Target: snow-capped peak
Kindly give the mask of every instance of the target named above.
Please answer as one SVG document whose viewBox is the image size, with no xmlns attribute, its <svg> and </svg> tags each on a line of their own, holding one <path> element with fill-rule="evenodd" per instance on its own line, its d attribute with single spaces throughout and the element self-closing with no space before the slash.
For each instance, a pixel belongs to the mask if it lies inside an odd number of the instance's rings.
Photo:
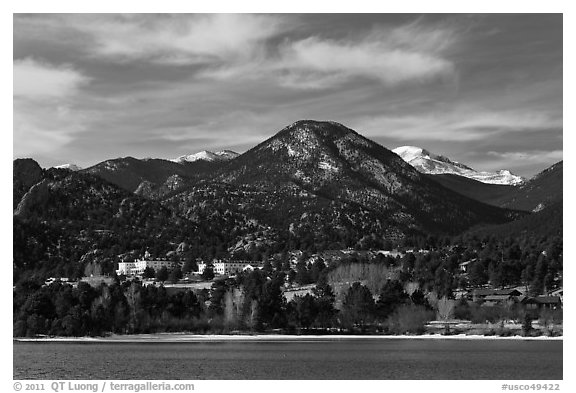
<svg viewBox="0 0 576 393">
<path fill-rule="evenodd" d="M 463 164 L 451 160 L 446 157 L 434 154 L 424 149 L 413 146 L 401 146 L 392 151 L 397 154 L 405 161 L 411 165 L 420 172 L 428 174 L 452 174 L 461 176 L 485 183 L 507 185 L 518 185 L 524 183 L 525 180 L 521 177 L 513 174 L 507 170 L 501 170 L 494 172 L 477 171 Z"/>
<path fill-rule="evenodd" d="M 56 166 L 53 168 L 62 169 L 67 169 L 73 171 L 78 171 L 82 169 L 82 168 L 75 164 L 67 163 L 68 164 L 64 164 Z"/>
<path fill-rule="evenodd" d="M 170 160 L 178 163 L 189 162 L 193 162 L 201 160 L 212 162 L 217 161 L 227 161 L 236 158 L 239 154 L 230 150 L 226 150 L 215 152 L 205 150 L 203 151 L 189 155 L 184 155 L 177 158 Z"/>
<path fill-rule="evenodd" d="M 411 146 L 402 146 L 393 150 L 393 152 L 399 155 L 407 162 L 416 167 L 416 165 L 420 164 L 423 160 L 427 160 L 439 163 L 450 164 L 459 168 L 466 170 L 473 170 L 465 165 L 455 161 L 453 161 L 446 157 L 440 155 L 434 154 L 425 149 L 419 147 Z"/>
<path fill-rule="evenodd" d="M 430 153 L 426 150 L 422 148 L 414 146 L 402 146 L 394 149 L 393 152 L 400 156 L 407 162 L 409 162 L 414 159 L 420 157 L 425 157 L 430 156 Z"/>
</svg>

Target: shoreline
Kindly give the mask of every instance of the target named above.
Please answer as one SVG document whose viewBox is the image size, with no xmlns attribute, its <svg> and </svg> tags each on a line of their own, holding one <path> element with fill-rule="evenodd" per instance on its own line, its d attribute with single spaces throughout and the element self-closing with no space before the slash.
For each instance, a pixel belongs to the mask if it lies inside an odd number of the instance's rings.
<svg viewBox="0 0 576 393">
<path fill-rule="evenodd" d="M 546 336 L 529 337 L 517 336 L 509 336 L 505 337 L 499 336 L 469 335 L 462 334 L 445 336 L 439 334 L 413 335 L 280 335 L 276 334 L 244 335 L 205 335 L 182 333 L 157 333 L 155 334 L 113 335 L 106 337 L 65 337 L 13 338 L 13 342 L 23 342 L 100 343 L 191 343 L 214 342 L 279 342 L 302 341 L 332 341 L 372 339 L 383 340 L 404 340 L 408 339 L 425 340 L 498 340 L 543 341 L 563 341 L 563 336 L 552 337 Z"/>
</svg>

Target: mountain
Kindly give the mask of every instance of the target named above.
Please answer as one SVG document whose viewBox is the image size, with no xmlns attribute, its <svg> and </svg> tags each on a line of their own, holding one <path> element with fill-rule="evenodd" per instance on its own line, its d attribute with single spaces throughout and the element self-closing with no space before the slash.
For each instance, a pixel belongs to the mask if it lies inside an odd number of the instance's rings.
<svg viewBox="0 0 576 393">
<path fill-rule="evenodd" d="M 44 278 L 53 275 L 77 277 L 97 264 L 109 274 L 118 260 L 139 256 L 147 250 L 156 257 L 166 257 L 186 242 L 190 257 L 262 260 L 266 256 L 297 249 L 309 252 L 349 248 L 360 249 L 380 249 L 389 244 L 402 244 L 434 235 L 460 234 L 472 227 L 501 224 L 523 217 L 526 213 L 490 206 L 451 190 L 418 171 L 391 151 L 339 123 L 323 121 L 302 120 L 285 127 L 273 136 L 236 158 L 226 161 L 175 162 L 156 159 L 139 160 L 131 157 L 108 160 L 77 172 L 55 168 L 42 170 L 34 160 L 14 160 L 14 260 L 15 278 L 34 271 Z M 522 189 L 537 191 L 557 178 L 557 168 L 540 175 Z"/>
<path fill-rule="evenodd" d="M 520 187 L 516 187 L 515 192 L 508 196 L 499 206 L 513 209 L 537 212 L 558 202 L 561 202 L 563 198 L 563 162 L 562 160 L 541 172 Z"/>
<path fill-rule="evenodd" d="M 13 161 L 13 208 L 16 208 L 22 198 L 31 187 L 42 180 L 44 171 L 37 162 L 29 158 L 24 159 L 17 159 Z"/>
<path fill-rule="evenodd" d="M 82 169 L 82 168 L 75 164 L 74 164 L 66 163 L 68 164 L 64 164 L 56 166 L 53 168 L 62 169 L 67 169 L 73 171 L 78 171 Z"/>
<path fill-rule="evenodd" d="M 104 273 L 111 274 L 115 264 L 123 254 L 137 256 L 147 248 L 160 257 L 175 250 L 185 234 L 193 234 L 196 228 L 192 223 L 180 217 L 158 202 L 140 197 L 96 176 L 85 173 L 52 168 L 44 171 L 38 182 L 28 188 L 14 211 L 13 225 L 14 243 L 14 277 L 41 271 L 42 276 L 83 276 L 85 267 L 92 263 L 101 264 Z"/>
<path fill-rule="evenodd" d="M 286 127 L 270 138 L 220 168 L 208 183 L 202 183 L 203 195 L 207 194 L 206 187 L 213 194 L 226 201 L 227 211 L 238 206 L 249 206 L 250 213 L 256 221 L 301 236 L 321 236 L 319 227 L 331 232 L 340 230 L 345 236 L 372 236 L 382 240 L 382 236 L 394 239 L 400 238 L 409 233 L 453 233 L 482 222 L 505 222 L 513 217 L 514 213 L 486 205 L 453 192 L 428 179 L 391 151 L 338 123 L 307 120 L 302 120 Z M 199 191 L 187 189 L 165 201 L 175 208 L 193 214 L 188 201 L 198 200 Z M 222 195 L 212 189 L 220 187 L 212 183 L 230 185 L 233 189 Z M 214 199 L 210 202 L 215 209 L 220 202 Z"/>
<path fill-rule="evenodd" d="M 562 201 L 555 201 L 548 206 L 534 213 L 508 223 L 471 229 L 468 233 L 481 237 L 494 236 L 498 238 L 519 238 L 523 236 L 532 236 L 542 238 L 558 236 L 561 240 L 563 233 L 563 205 Z"/>
<path fill-rule="evenodd" d="M 230 150 L 226 150 L 215 152 L 207 151 L 205 150 L 194 154 L 181 156 L 175 159 L 169 161 L 180 163 L 187 162 L 195 162 L 201 160 L 210 162 L 221 161 L 228 161 L 236 158 L 239 154 Z"/>
<path fill-rule="evenodd" d="M 425 175 L 430 179 L 455 192 L 489 205 L 501 207 L 517 192 L 518 186 L 485 183 L 462 176 L 451 174 L 438 174 L 436 175 Z"/>
<path fill-rule="evenodd" d="M 221 166 L 223 162 L 217 161 L 213 162 L 202 160 L 191 162 L 184 161 L 180 163 L 161 159 L 138 159 L 131 157 L 124 157 L 105 161 L 83 170 L 82 173 L 89 173 L 100 177 L 124 189 L 152 199 L 157 199 L 169 193 L 194 183 L 205 176 L 213 172 Z"/>
<path fill-rule="evenodd" d="M 524 182 L 523 178 L 513 174 L 506 170 L 501 170 L 494 173 L 490 172 L 479 172 L 463 164 L 453 161 L 446 157 L 434 154 L 424 149 L 413 146 L 402 146 L 392 150 L 421 173 L 437 175 L 440 174 L 452 174 L 461 176 L 485 183 L 507 185 L 518 185 Z"/>
<path fill-rule="evenodd" d="M 536 212 L 544 208 L 562 200 L 563 184 L 563 166 L 561 161 L 546 169 L 521 185 L 517 186 L 492 184 L 484 183 L 460 176 L 451 174 L 427 175 L 429 178 L 445 187 L 468 197 L 490 205 L 517 210 Z"/>
</svg>

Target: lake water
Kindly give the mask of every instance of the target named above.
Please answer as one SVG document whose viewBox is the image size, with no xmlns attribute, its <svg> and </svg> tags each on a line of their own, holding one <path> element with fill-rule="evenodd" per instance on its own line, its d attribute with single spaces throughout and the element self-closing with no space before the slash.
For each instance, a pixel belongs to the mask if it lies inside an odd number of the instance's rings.
<svg viewBox="0 0 576 393">
<path fill-rule="evenodd" d="M 450 380 L 458 379 L 537 380 L 562 379 L 562 341 L 482 340 L 435 340 L 367 338 L 363 339 L 324 341 L 268 341 L 157 343 L 95 343 L 15 342 L 13 347 L 14 367 L 14 379 L 163 379 L 167 380 L 276 379 L 369 379 L 397 379 L 404 380 L 427 379 Z"/>
</svg>

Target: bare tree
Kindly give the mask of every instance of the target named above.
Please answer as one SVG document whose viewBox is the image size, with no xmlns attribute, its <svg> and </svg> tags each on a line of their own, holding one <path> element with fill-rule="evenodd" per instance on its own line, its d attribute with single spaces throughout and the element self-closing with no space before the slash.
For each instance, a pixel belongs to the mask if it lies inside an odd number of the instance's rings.
<svg viewBox="0 0 576 393">
<path fill-rule="evenodd" d="M 224 298 L 224 323 L 226 328 L 230 329 L 234 329 L 238 328 L 238 322 L 243 320 L 243 316 L 244 294 L 242 290 L 237 288 L 226 291 Z"/>
<path fill-rule="evenodd" d="M 245 300 L 244 290 L 237 288 L 234 289 L 233 297 L 233 301 L 235 306 L 235 310 L 236 320 L 239 321 L 243 321 L 244 317 L 243 312 Z"/>
<path fill-rule="evenodd" d="M 445 325 L 445 332 L 446 334 L 450 332 L 448 321 L 453 315 L 455 305 L 455 301 L 446 297 L 441 297 L 443 298 L 438 299 L 437 304 L 438 318 L 443 321 L 444 321 Z"/>
<path fill-rule="evenodd" d="M 433 291 L 432 292 L 428 292 L 425 296 L 428 302 L 433 308 L 437 309 L 438 307 L 438 300 L 439 302 L 438 295 L 436 294 L 437 293 Z"/>
<path fill-rule="evenodd" d="M 236 315 L 233 296 L 233 291 L 227 291 L 224 296 L 224 324 L 227 329 L 232 329 L 235 324 L 236 320 Z"/>
<path fill-rule="evenodd" d="M 134 331 L 138 323 L 138 311 L 140 308 L 141 296 L 139 288 L 137 282 L 132 282 L 125 296 L 130 309 L 130 314 L 129 325 L 132 331 Z"/>
<path fill-rule="evenodd" d="M 419 289 L 419 283 L 417 282 L 407 282 L 404 287 L 405 291 L 408 295 L 408 296 L 412 296 L 412 295 L 415 291 Z"/>
<path fill-rule="evenodd" d="M 248 320 L 248 325 L 251 330 L 255 330 L 258 324 L 258 303 L 256 300 L 252 300 L 250 307 L 250 314 Z"/>
</svg>

